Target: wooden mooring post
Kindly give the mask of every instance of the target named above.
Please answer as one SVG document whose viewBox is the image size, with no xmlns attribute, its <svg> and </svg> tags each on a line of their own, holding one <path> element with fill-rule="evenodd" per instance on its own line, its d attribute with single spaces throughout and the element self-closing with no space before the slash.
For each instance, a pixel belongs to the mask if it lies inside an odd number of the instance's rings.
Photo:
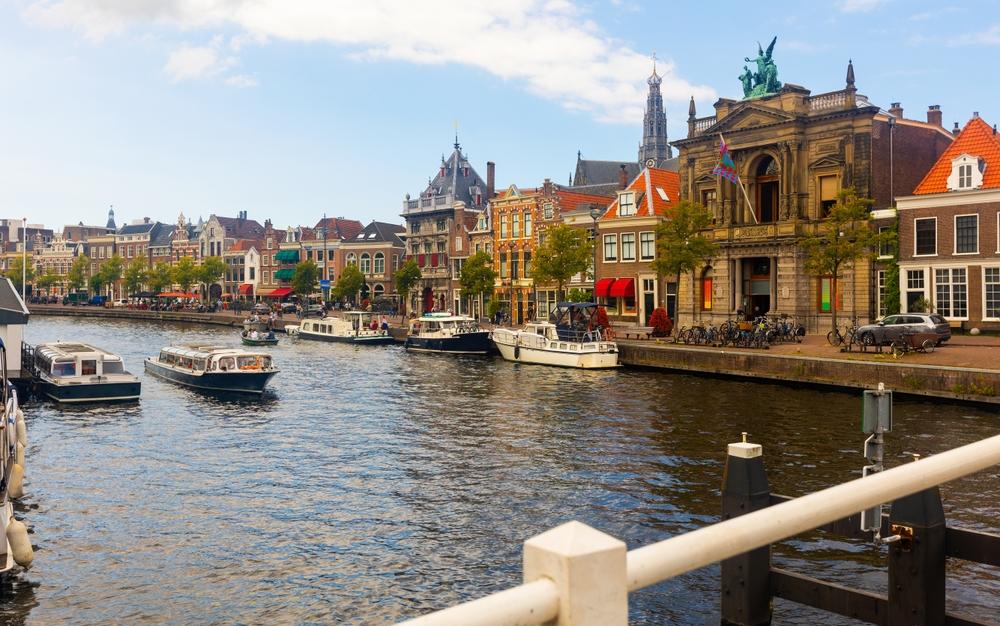
<svg viewBox="0 0 1000 626">
<path fill-rule="evenodd" d="M 931 626 L 945 623 L 945 593 L 946 529 L 944 512 L 938 487 L 934 487 L 892 502 L 889 535 L 900 537 L 890 545 L 888 564 L 889 573 L 888 622 L 890 626 Z"/>
</svg>

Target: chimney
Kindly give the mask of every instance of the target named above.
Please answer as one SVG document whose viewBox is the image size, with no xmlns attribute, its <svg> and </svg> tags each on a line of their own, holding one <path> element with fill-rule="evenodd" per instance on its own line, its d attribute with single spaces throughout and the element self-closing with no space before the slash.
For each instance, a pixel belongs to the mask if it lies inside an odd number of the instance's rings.
<svg viewBox="0 0 1000 626">
<path fill-rule="evenodd" d="M 977 119 L 980 117 L 978 111 L 974 111 L 972 116 L 974 120 L 975 119 Z"/>
<path fill-rule="evenodd" d="M 888 112 L 895 117 L 899 119 L 903 119 L 903 110 L 900 102 L 893 102 Z"/>
<path fill-rule="evenodd" d="M 148 217 L 144 217 L 143 219 L 143 223 L 145 224 L 149 224 L 150 222 L 150 218 Z"/>
<path fill-rule="evenodd" d="M 543 191 L 544 195 L 549 196 L 552 194 L 552 183 L 550 178 L 545 178 L 543 185 Z"/>
<path fill-rule="evenodd" d="M 626 165 L 621 163 L 619 174 L 619 188 L 623 190 L 627 187 L 628 183 L 627 178 Z"/>
<path fill-rule="evenodd" d="M 940 109 L 940 105 L 930 105 L 927 112 L 927 122 L 936 126 L 943 127 L 942 113 Z"/>
<path fill-rule="evenodd" d="M 953 132 L 952 130 L 953 134 L 957 136 L 960 132 L 959 124 L 956 120 L 956 122 L 954 122 Z"/>
<path fill-rule="evenodd" d="M 486 197 L 488 201 L 493 198 L 495 191 L 495 163 L 491 161 L 487 161 L 487 188 Z"/>
</svg>

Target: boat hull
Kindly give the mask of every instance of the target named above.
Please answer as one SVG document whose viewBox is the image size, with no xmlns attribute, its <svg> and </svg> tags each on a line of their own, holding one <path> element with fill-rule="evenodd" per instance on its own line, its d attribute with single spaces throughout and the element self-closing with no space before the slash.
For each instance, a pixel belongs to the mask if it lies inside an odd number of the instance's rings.
<svg viewBox="0 0 1000 626">
<path fill-rule="evenodd" d="M 572 352 L 530 347 L 495 341 L 495 345 L 505 360 L 516 362 L 582 369 L 603 369 L 619 367 L 617 350 L 613 351 L 588 351 Z"/>
<path fill-rule="evenodd" d="M 384 334 L 365 336 L 347 336 L 316 333 L 300 329 L 296 336 L 302 339 L 339 343 L 345 343 L 359 345 L 385 345 L 395 343 L 395 338 L 388 333 Z"/>
<path fill-rule="evenodd" d="M 133 381 L 72 384 L 57 384 L 43 380 L 40 380 L 40 390 L 43 395 L 59 403 L 113 402 L 138 400 L 140 396 L 141 383 L 137 380 Z"/>
<path fill-rule="evenodd" d="M 258 339 L 256 340 L 243 337 L 241 339 L 243 345 L 254 346 L 270 346 L 275 345 L 279 342 L 277 338 L 273 339 Z"/>
<path fill-rule="evenodd" d="M 206 372 L 199 374 L 188 373 L 164 366 L 148 358 L 145 362 L 146 371 L 159 378 L 185 386 L 205 391 L 262 394 L 268 382 L 278 372 L 274 371 L 262 372 Z"/>
<path fill-rule="evenodd" d="M 494 354 L 496 350 L 490 338 L 488 331 L 465 333 L 447 337 L 430 337 L 410 336 L 406 338 L 405 347 L 408 351 L 483 355 Z"/>
</svg>

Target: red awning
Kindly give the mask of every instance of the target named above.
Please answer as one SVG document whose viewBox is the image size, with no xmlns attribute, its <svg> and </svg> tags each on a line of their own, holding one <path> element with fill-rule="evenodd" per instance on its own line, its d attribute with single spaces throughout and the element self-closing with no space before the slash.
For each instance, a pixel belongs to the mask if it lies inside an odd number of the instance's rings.
<svg viewBox="0 0 1000 626">
<path fill-rule="evenodd" d="M 284 297 L 289 295 L 293 293 L 293 288 L 282 287 L 284 288 L 278 288 L 272 291 L 267 297 L 278 298 Z"/>
<path fill-rule="evenodd" d="M 179 298 L 196 298 L 198 297 L 195 293 L 177 292 L 165 292 L 158 294 L 158 297 Z"/>
<path fill-rule="evenodd" d="M 595 286 L 595 297 L 608 297 L 610 289 L 616 279 L 612 278 L 604 278 L 598 280 Z"/>
<path fill-rule="evenodd" d="M 612 297 L 618 298 L 623 297 L 635 297 L 635 282 L 633 278 L 621 278 L 616 280 L 610 289 L 609 294 Z"/>
<path fill-rule="evenodd" d="M 240 284 L 239 287 L 239 295 L 249 295 L 253 294 L 254 288 L 254 284 Z"/>
</svg>

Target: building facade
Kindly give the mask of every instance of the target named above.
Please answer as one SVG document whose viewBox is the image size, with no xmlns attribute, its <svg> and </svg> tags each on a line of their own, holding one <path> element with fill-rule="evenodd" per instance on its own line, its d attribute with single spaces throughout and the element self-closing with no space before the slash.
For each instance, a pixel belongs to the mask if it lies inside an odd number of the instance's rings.
<svg viewBox="0 0 1000 626">
<path fill-rule="evenodd" d="M 395 287 L 395 273 L 401 265 L 405 252 L 405 247 L 399 236 L 405 229 L 400 225 L 373 221 L 351 239 L 345 239 L 338 248 L 338 266 L 343 267 L 350 265 L 356 265 L 366 281 L 358 295 L 357 303 L 368 299 L 376 306 L 384 310 L 398 308 L 398 297 Z"/>
</svg>

